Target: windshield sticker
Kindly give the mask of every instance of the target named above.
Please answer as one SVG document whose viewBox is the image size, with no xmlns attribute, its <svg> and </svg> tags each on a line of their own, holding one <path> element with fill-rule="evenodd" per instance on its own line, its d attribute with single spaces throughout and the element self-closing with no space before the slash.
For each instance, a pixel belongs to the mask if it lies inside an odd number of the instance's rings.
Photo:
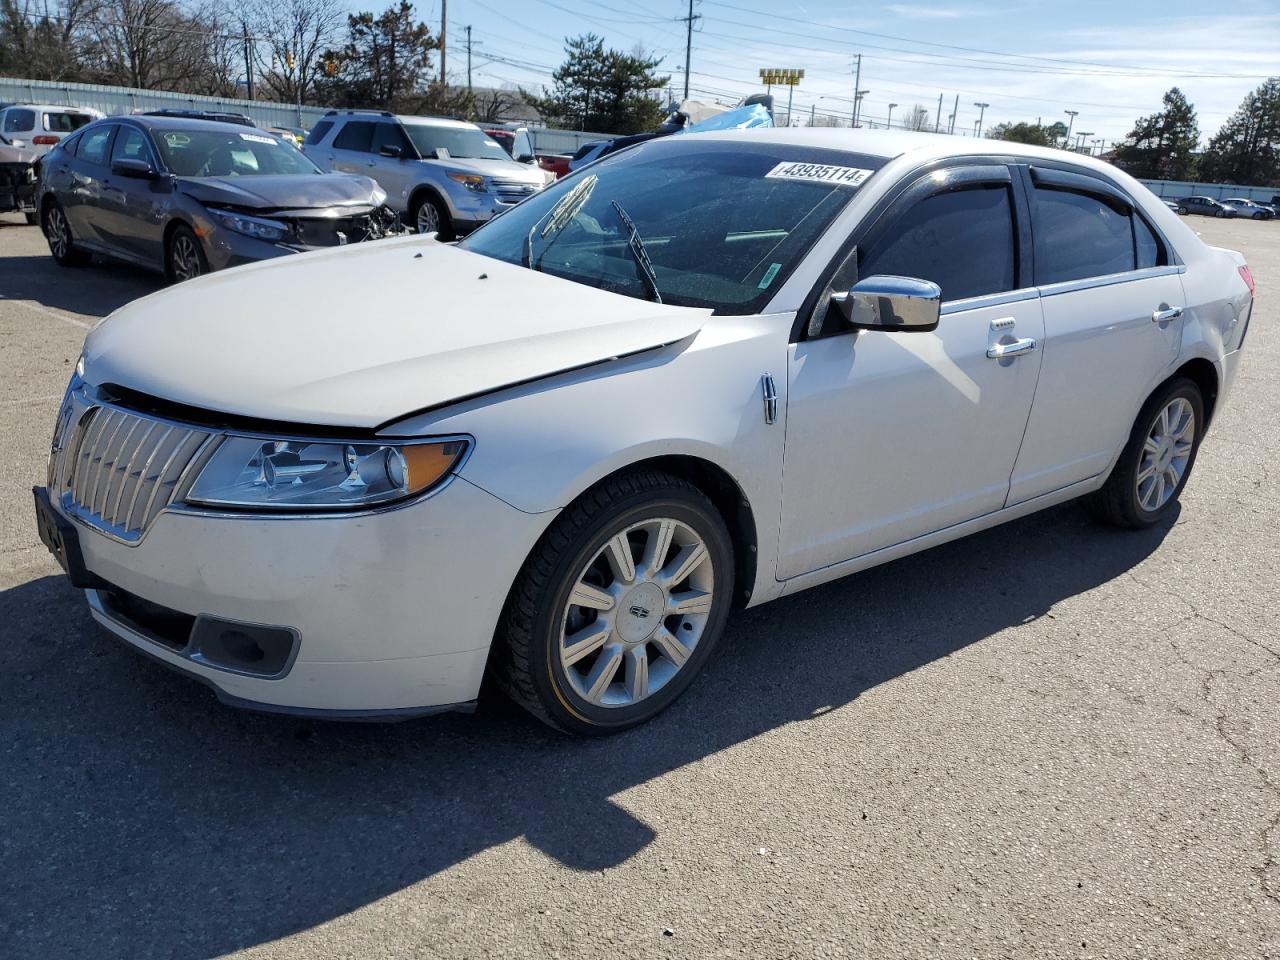
<svg viewBox="0 0 1280 960">
<path fill-rule="evenodd" d="M 859 187 L 874 171 L 860 168 L 801 162 L 780 162 L 764 176 L 768 178 L 824 183 L 840 186 Z"/>
<path fill-rule="evenodd" d="M 269 136 L 241 133 L 239 135 L 242 140 L 253 142 L 268 144 L 275 144 L 275 139 Z"/>
<path fill-rule="evenodd" d="M 758 285 L 758 289 L 763 290 L 767 289 L 776 277 L 781 268 L 782 264 L 777 262 L 773 262 L 763 276 Z"/>
</svg>

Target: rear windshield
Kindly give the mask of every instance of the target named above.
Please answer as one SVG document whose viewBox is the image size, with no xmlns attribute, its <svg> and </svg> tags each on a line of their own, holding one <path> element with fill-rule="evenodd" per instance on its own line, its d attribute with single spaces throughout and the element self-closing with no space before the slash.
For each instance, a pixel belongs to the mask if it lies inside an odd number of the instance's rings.
<svg viewBox="0 0 1280 960">
<path fill-rule="evenodd" d="M 438 147 L 446 150 L 449 157 L 462 158 L 508 160 L 509 156 L 498 143 L 477 128 L 439 126 L 426 124 L 405 123 L 404 129 L 420 154 L 426 158 L 435 158 Z"/>
<path fill-rule="evenodd" d="M 654 284 L 663 302 L 711 308 L 720 313 L 746 314 L 759 312 L 865 181 L 885 162 L 879 157 L 781 144 L 704 141 L 693 136 L 652 140 L 601 160 L 503 213 L 461 242 L 461 248 L 632 297 L 653 299 Z M 634 225 L 655 278 L 651 284 L 634 248 L 628 223 Z"/>
<path fill-rule="evenodd" d="M 94 117 L 88 114 L 65 112 L 46 112 L 43 116 L 43 126 L 46 131 L 61 133 L 71 133 L 93 121 Z"/>
<path fill-rule="evenodd" d="M 276 137 L 264 133 L 212 130 L 180 130 L 166 129 L 153 131 L 165 166 L 175 175 L 187 177 L 222 177 L 268 175 L 315 174 L 322 172 L 304 154 Z"/>
</svg>

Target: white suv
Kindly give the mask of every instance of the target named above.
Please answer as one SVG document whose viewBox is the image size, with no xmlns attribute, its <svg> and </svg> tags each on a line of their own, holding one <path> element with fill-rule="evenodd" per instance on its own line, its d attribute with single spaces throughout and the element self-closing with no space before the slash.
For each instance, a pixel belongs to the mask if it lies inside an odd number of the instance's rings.
<svg viewBox="0 0 1280 960">
<path fill-rule="evenodd" d="M 387 202 L 413 229 L 448 240 L 466 233 L 542 189 L 546 179 L 538 167 L 513 160 L 499 144 L 473 124 L 452 119 L 397 116 L 385 111 L 331 111 L 310 131 L 302 150 L 323 169 L 373 177 L 387 194 Z"/>
<path fill-rule="evenodd" d="M 44 155 L 63 138 L 96 119 L 101 119 L 104 115 L 97 110 L 59 105 L 20 104 L 8 106 L 0 112 L 0 144 L 30 149 L 38 155 Z"/>
</svg>

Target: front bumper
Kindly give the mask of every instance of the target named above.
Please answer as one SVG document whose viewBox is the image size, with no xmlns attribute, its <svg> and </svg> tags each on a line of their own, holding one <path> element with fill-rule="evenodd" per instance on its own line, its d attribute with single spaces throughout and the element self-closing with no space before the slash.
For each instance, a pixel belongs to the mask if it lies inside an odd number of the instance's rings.
<svg viewBox="0 0 1280 960">
<path fill-rule="evenodd" d="M 464 706 L 476 699 L 495 630 L 510 584 L 550 517 L 523 513 L 458 477 L 435 496 L 403 507 L 348 516 L 294 517 L 196 513 L 177 506 L 160 514 L 136 544 L 113 539 L 53 504 L 60 519 L 75 526 L 83 568 L 97 586 L 86 591 L 92 616 L 116 636 L 146 654 L 209 685 L 225 702 L 275 711 L 342 718 L 397 718 Z M 293 631 L 297 639 L 284 670 L 268 678 L 208 662 L 194 638 L 185 635 L 191 623 L 212 620 Z M 179 627 L 152 629 L 113 601 L 113 592 L 165 608 Z"/>
</svg>

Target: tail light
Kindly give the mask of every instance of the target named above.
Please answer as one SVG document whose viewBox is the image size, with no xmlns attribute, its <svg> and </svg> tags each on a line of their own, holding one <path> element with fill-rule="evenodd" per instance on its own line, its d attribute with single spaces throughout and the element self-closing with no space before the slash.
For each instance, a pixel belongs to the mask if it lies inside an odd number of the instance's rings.
<svg viewBox="0 0 1280 960">
<path fill-rule="evenodd" d="M 1248 288 L 1250 295 L 1254 296 L 1256 285 L 1250 269 L 1247 265 L 1242 265 L 1238 267 L 1238 271 L 1241 277 L 1246 284 Z"/>
<path fill-rule="evenodd" d="M 38 135 L 33 137 L 31 142 L 35 145 L 53 145 L 58 143 L 60 138 L 56 136 L 48 135 Z"/>
</svg>

